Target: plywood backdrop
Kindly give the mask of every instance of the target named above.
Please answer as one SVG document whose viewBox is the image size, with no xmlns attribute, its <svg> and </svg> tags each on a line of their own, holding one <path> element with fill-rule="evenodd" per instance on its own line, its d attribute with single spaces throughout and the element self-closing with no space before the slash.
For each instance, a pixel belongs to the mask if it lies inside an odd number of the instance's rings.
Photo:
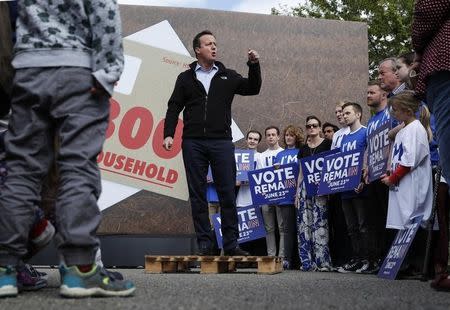
<svg viewBox="0 0 450 310">
<path fill-rule="evenodd" d="M 249 97 L 236 97 L 233 106 L 233 118 L 244 133 L 251 128 L 262 131 L 269 125 L 276 125 L 282 128 L 289 124 L 303 126 L 307 115 L 317 115 L 323 122 L 328 121 L 336 123 L 334 115 L 334 105 L 340 99 L 360 102 L 365 109 L 365 97 L 368 75 L 367 25 L 361 23 L 321 20 L 197 9 L 131 6 L 120 6 L 124 37 L 165 20 L 169 22 L 187 48 L 192 52 L 192 39 L 195 34 L 205 29 L 209 29 L 215 34 L 218 44 L 220 61 L 244 75 L 247 75 L 246 54 L 248 47 L 258 51 L 261 57 L 263 85 L 259 96 Z M 183 235 L 193 233 L 189 203 L 156 194 L 142 191 L 103 212 L 104 218 L 98 233 L 109 234 Z M 243 147 L 242 141 L 236 145 Z"/>
<path fill-rule="evenodd" d="M 13 71 L 11 65 L 10 65 L 12 54 L 11 29 L 10 21 L 9 16 L 9 10 L 8 3 L 4 2 L 0 2 L 0 85 L 3 89 L 9 93 L 11 87 Z"/>
</svg>

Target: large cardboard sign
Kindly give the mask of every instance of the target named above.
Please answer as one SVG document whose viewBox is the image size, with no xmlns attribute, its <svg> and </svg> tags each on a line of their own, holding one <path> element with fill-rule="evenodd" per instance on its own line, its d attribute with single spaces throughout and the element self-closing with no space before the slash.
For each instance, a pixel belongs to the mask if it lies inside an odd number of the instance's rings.
<svg viewBox="0 0 450 310">
<path fill-rule="evenodd" d="M 127 36 L 126 39 L 136 42 L 188 56 L 190 56 L 189 52 L 184 46 L 176 33 L 167 20 L 165 20 Z M 98 203 L 100 210 L 106 209 L 118 202 L 140 191 L 140 189 L 109 181 L 102 179 L 102 192 L 99 198 Z M 137 58 L 126 55 L 126 50 L 124 68 L 121 78 L 115 86 L 114 91 L 129 94 L 129 89 L 134 87 L 132 81 L 135 81 L 139 69 L 133 61 Z"/>
<path fill-rule="evenodd" d="M 110 122 L 106 135 L 106 140 L 103 151 L 98 155 L 98 163 L 104 178 L 108 180 L 184 200 L 188 199 L 187 187 L 181 152 L 182 119 L 180 119 L 174 139 L 174 145 L 172 151 L 167 151 L 162 147 L 164 120 L 168 100 L 171 94 L 177 75 L 187 69 L 192 58 L 124 39 L 124 45 L 127 55 L 128 71 L 123 73 L 128 77 L 121 85 L 121 92 L 116 92 L 111 102 Z"/>
<path fill-rule="evenodd" d="M 405 258 L 423 219 L 423 215 L 419 217 L 415 218 L 413 222 L 408 229 L 399 230 L 387 255 L 382 265 L 378 274 L 378 277 L 393 280 L 395 280 L 396 277 L 404 259 Z"/>
<path fill-rule="evenodd" d="M 249 183 L 252 199 L 254 205 L 264 205 L 266 204 L 273 205 L 294 203 L 298 176 L 298 166 L 295 162 L 290 164 L 284 165 L 276 167 L 274 166 L 262 169 L 255 170 L 248 173 L 249 177 Z"/>
<path fill-rule="evenodd" d="M 256 206 L 250 206 L 248 207 L 237 208 L 238 220 L 239 235 L 238 239 L 238 243 L 242 243 L 254 240 L 265 237 L 266 233 L 264 226 L 263 217 L 262 218 L 261 208 Z M 211 215 L 211 217 L 215 231 L 218 247 L 221 248 L 223 247 L 221 227 L 221 218 L 219 213 Z"/>
<path fill-rule="evenodd" d="M 368 174 L 370 182 L 374 181 L 380 178 L 382 174 L 386 173 L 388 165 L 390 149 L 390 140 L 388 137 L 388 133 L 390 129 L 390 122 L 388 122 L 381 126 L 371 133 L 368 137 Z"/>
<path fill-rule="evenodd" d="M 324 195 L 354 190 L 359 184 L 361 180 L 363 157 L 363 150 L 351 150 L 353 151 L 341 152 L 325 157 L 324 168 L 322 171 L 321 178 L 318 188 L 317 195 Z"/>
<path fill-rule="evenodd" d="M 325 152 L 315 155 L 307 157 L 300 159 L 300 164 L 302 169 L 303 179 L 307 196 L 311 197 L 317 195 L 317 191 L 318 185 L 320 181 L 324 163 L 324 158 L 329 155 L 335 154 L 339 152 L 339 149 L 329 151 Z"/>
</svg>

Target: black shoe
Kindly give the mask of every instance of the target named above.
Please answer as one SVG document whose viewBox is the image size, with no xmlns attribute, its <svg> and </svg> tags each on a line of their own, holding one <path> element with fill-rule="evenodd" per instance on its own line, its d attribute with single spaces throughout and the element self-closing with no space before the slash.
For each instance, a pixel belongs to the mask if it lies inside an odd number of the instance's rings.
<svg viewBox="0 0 450 310">
<path fill-rule="evenodd" d="M 377 274 L 380 268 L 378 262 L 374 261 L 370 261 L 370 263 L 367 269 L 365 270 L 361 270 L 361 273 L 364 274 Z M 357 270 L 356 272 L 358 272 Z"/>
<path fill-rule="evenodd" d="M 406 267 L 402 268 L 403 266 L 403 264 L 397 275 L 398 280 L 399 279 L 410 280 L 420 280 L 422 279 L 422 275 L 421 271 L 417 270 L 412 266 L 408 264 L 405 264 Z"/>
<path fill-rule="evenodd" d="M 196 251 L 195 255 L 202 256 L 216 256 L 220 255 L 220 249 L 214 248 L 201 248 Z"/>
<path fill-rule="evenodd" d="M 362 267 L 364 263 L 361 260 L 357 259 L 351 259 L 350 261 L 337 269 L 338 272 L 341 273 L 351 273 L 355 272 Z"/>
<path fill-rule="evenodd" d="M 250 253 L 241 249 L 240 247 L 235 247 L 237 248 L 226 250 L 224 250 L 224 255 L 227 256 L 250 256 Z"/>
</svg>

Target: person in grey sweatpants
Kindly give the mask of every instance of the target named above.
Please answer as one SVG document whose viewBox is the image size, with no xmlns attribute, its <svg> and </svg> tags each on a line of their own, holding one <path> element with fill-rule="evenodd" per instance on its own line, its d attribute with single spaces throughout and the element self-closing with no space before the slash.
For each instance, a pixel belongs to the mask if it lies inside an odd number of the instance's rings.
<svg viewBox="0 0 450 310">
<path fill-rule="evenodd" d="M 27 240 L 28 232 L 33 220 L 34 209 L 38 204 L 40 199 L 39 195 L 42 181 L 55 157 L 53 146 L 55 131 L 60 138 L 60 148 L 56 158 L 60 173 L 60 183 L 56 206 L 57 230 L 61 235 L 59 247 L 68 265 L 76 265 L 91 264 L 95 255 L 95 250 L 99 244 L 96 234 L 96 229 L 100 221 L 100 213 L 96 203 L 100 190 L 100 176 L 95 157 L 101 150 L 108 122 L 109 108 L 108 97 L 104 94 L 96 96 L 89 92 L 94 82 L 89 69 L 78 67 L 60 67 L 58 68 L 30 68 L 18 70 L 14 80 L 13 108 L 5 141 L 7 156 L 8 177 L 0 195 L 0 209 L 10 216 L 10 220 L 6 220 L 6 216 L 2 216 L 0 231 L 14 232 L 6 245 L 4 241 L 4 233 L 0 237 L 0 264 L 13 263 L 26 254 L 26 248 L 23 241 Z"/>
<path fill-rule="evenodd" d="M 123 68 L 123 55 L 120 17 L 116 0 L 70 0 L 36 0 L 32 2 L 18 1 L 17 39 L 12 64 L 16 71 L 13 83 L 11 116 L 5 141 L 8 176 L 0 193 L 0 296 L 17 296 L 17 291 L 15 267 L 26 254 L 29 231 L 33 223 L 34 213 L 40 200 L 41 183 L 55 159 L 60 177 L 55 209 L 57 229 L 56 242 L 65 264 L 60 267 L 62 285 L 59 293 L 66 297 L 105 296 L 128 296 L 136 289 L 131 282 L 108 278 L 107 272 L 93 262 L 100 242 L 95 234 L 101 218 L 97 202 L 101 190 L 100 175 L 96 159 L 102 148 L 108 123 L 109 111 L 109 98 L 112 94 L 114 84 L 119 78 Z M 54 148 L 54 137 L 58 137 L 59 150 Z"/>
</svg>

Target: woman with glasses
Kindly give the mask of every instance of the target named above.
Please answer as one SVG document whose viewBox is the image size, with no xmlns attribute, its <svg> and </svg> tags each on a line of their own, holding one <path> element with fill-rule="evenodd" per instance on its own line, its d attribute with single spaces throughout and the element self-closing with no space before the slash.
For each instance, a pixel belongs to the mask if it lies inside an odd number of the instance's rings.
<svg viewBox="0 0 450 310">
<path fill-rule="evenodd" d="M 328 243 L 329 238 L 328 233 L 327 196 L 307 196 L 302 174 L 300 174 L 299 178 L 296 202 L 297 214 L 297 223 L 298 245 L 300 260 L 300 269 L 304 271 L 331 271 L 331 262 Z M 331 146 L 331 141 L 321 137 L 321 121 L 315 116 L 308 116 L 306 119 L 306 127 L 307 143 L 299 150 L 298 159 L 316 155 L 330 150 Z"/>
</svg>

